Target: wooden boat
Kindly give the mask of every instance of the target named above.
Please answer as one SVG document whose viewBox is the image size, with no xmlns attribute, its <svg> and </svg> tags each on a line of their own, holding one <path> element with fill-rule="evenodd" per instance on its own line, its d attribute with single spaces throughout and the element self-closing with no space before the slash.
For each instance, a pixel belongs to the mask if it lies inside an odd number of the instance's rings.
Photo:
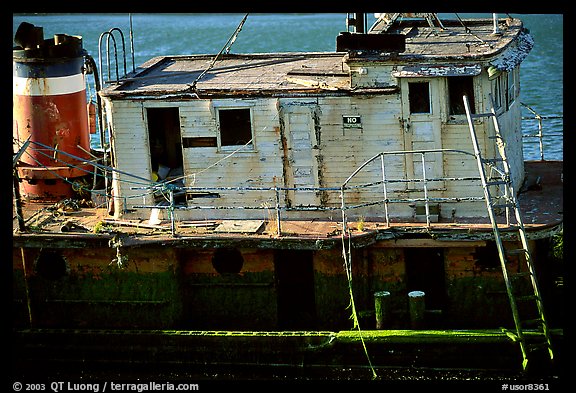
<svg viewBox="0 0 576 393">
<path fill-rule="evenodd" d="M 362 13 L 357 15 L 337 38 L 336 52 L 198 55 L 157 57 L 108 81 L 89 54 L 79 53 L 98 82 L 97 120 L 101 141 L 109 141 L 109 148 L 99 152 L 64 151 L 30 130 L 22 134 L 24 122 L 39 114 L 21 109 L 34 99 L 27 89 L 39 76 L 15 74 L 15 99 L 22 103 L 15 107 L 15 206 L 13 244 L 14 300 L 14 330 L 25 348 L 73 330 L 82 346 L 105 345 L 112 336 L 122 341 L 149 339 L 159 343 L 180 338 L 192 346 L 201 341 L 210 347 L 225 344 L 234 356 L 255 364 L 269 364 L 271 352 L 288 364 L 310 358 L 307 345 L 320 345 L 312 362 L 325 364 L 350 333 L 378 353 L 376 365 L 409 364 L 415 353 L 413 345 L 400 356 L 384 356 L 383 343 L 410 341 L 418 345 L 455 344 L 493 342 L 512 351 L 510 366 L 527 369 L 533 346 L 550 361 L 561 353 L 553 341 L 562 339 L 561 260 L 552 256 L 562 234 L 562 161 L 526 161 L 523 156 L 519 69 L 534 41 L 519 19 L 440 20 L 435 14 L 382 14 L 367 32 Z M 54 60 L 42 58 L 37 29 L 26 26 L 14 54 L 15 69 Z M 81 43 L 66 36 L 43 44 L 53 49 L 72 41 L 76 51 Z M 51 175 L 54 167 L 75 168 L 73 175 Z M 30 151 L 49 153 L 33 162 L 26 158 Z M 253 349 L 264 341 L 267 355 Z M 299 347 L 293 358 L 275 346 L 286 351 Z M 88 121 L 88 108 L 77 116 Z M 178 351 L 181 362 L 191 359 Z M 43 192 L 58 199 L 41 198 Z"/>
</svg>

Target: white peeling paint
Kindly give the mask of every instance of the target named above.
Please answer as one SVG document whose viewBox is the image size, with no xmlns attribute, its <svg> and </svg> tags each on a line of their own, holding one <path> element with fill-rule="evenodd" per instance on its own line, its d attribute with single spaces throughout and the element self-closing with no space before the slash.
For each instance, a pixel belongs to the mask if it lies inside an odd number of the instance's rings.
<svg viewBox="0 0 576 393">
<path fill-rule="evenodd" d="M 391 76 L 398 77 L 438 77 L 461 76 L 472 76 L 479 75 L 481 71 L 481 66 L 477 64 L 472 65 L 414 65 L 404 66 L 398 71 L 393 71 Z"/>
</svg>

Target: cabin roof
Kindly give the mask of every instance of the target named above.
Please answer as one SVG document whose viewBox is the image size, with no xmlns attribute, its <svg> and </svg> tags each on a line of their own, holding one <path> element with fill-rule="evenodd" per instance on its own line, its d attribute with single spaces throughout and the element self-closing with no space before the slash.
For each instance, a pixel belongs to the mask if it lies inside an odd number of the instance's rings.
<svg viewBox="0 0 576 393">
<path fill-rule="evenodd" d="M 181 95 L 197 93 L 204 94 L 220 94 L 249 93 L 280 90 L 293 93 L 330 89 L 345 89 L 349 87 L 349 71 L 343 60 L 345 53 L 277 53 L 273 54 L 226 54 L 219 57 L 212 67 L 210 67 L 215 55 L 163 56 L 152 59 L 141 66 L 135 75 L 120 84 L 107 89 L 103 95 L 141 94 L 146 95 L 157 95 L 176 94 Z M 202 73 L 207 72 L 198 80 Z"/>
<path fill-rule="evenodd" d="M 442 20 L 443 29 L 438 26 L 431 26 L 424 20 L 418 19 L 398 20 L 391 26 L 386 29 L 382 22 L 375 24 L 371 31 L 372 34 L 403 34 L 406 38 L 406 49 L 401 55 L 405 58 L 411 57 L 416 59 L 420 58 L 453 59 L 482 59 L 497 55 L 501 52 L 518 36 L 523 32 L 523 22 L 519 19 L 508 18 L 498 20 L 499 34 L 494 34 L 493 19 Z"/>
<path fill-rule="evenodd" d="M 251 54 L 198 55 L 160 56 L 149 60 L 128 76 L 106 86 L 99 94 L 117 99 L 126 98 L 190 98 L 239 95 L 274 95 L 323 94 L 340 95 L 366 93 L 350 86 L 350 65 L 356 62 L 381 62 L 400 66 L 452 64 L 469 65 L 476 67 L 492 65 L 502 69 L 510 69 L 521 62 L 533 47 L 533 40 L 525 33 L 521 20 L 508 18 L 499 20 L 500 34 L 494 34 L 492 19 L 442 21 L 444 29 L 431 26 L 424 20 L 398 21 L 384 31 L 377 23 L 367 35 L 402 34 L 405 38 L 405 50 L 393 53 L 359 49 L 337 52 L 308 52 Z M 379 88 L 378 93 L 394 92 L 396 87 Z"/>
</svg>

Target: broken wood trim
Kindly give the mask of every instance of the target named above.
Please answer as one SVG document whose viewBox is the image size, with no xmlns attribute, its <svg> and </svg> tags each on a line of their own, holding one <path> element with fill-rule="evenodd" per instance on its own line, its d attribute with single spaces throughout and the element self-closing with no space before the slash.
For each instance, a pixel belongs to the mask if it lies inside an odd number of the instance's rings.
<svg viewBox="0 0 576 393">
<path fill-rule="evenodd" d="M 441 248 L 470 247 L 482 247 L 486 246 L 486 240 L 457 241 L 429 239 L 398 239 L 394 240 L 383 240 L 376 243 L 371 247 L 378 248 L 434 248 L 438 247 Z"/>
<path fill-rule="evenodd" d="M 140 222 L 135 222 L 123 220 L 104 218 L 103 223 L 112 225 L 123 226 L 133 227 L 147 229 L 170 230 L 172 229 L 167 226 L 147 224 Z"/>
</svg>

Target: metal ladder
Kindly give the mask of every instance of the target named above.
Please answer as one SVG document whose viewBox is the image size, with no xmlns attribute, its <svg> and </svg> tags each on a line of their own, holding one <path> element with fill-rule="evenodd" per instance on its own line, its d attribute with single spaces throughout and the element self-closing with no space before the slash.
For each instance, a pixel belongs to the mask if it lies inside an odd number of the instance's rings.
<svg viewBox="0 0 576 393">
<path fill-rule="evenodd" d="M 523 358 L 522 367 L 525 372 L 528 368 L 529 360 L 536 351 L 547 351 L 546 356 L 552 361 L 554 357 L 548 325 L 545 317 L 543 304 L 529 247 L 524 226 L 510 176 L 509 166 L 505 152 L 505 146 L 494 107 L 492 96 L 489 94 L 490 106 L 490 113 L 472 114 L 470 108 L 467 96 L 463 96 L 464 104 L 483 190 L 489 216 L 493 230 L 507 292 L 512 311 L 516 332 L 511 336 L 519 343 Z M 499 157 L 491 159 L 482 158 L 474 126 L 474 119 L 492 117 L 495 135 L 488 137 L 496 139 Z M 495 210 L 503 208 L 506 212 L 506 226 L 511 229 L 517 230 L 522 248 L 511 250 L 506 250 L 503 245 Z M 528 270 L 515 272 L 510 271 L 507 256 L 518 255 L 521 263 L 523 259 Z M 524 332 L 529 328 L 537 329 L 539 333 L 528 343 Z M 492 195 L 490 186 L 503 187 L 504 191 L 503 196 Z M 521 286 L 523 279 L 525 289 L 530 293 L 518 293 Z M 510 210 L 514 212 L 515 223 L 510 223 Z M 490 168 L 490 174 L 486 175 L 486 167 Z M 501 162 L 501 169 L 496 165 Z M 498 176 L 493 176 L 494 171 Z M 520 314 L 531 314 L 530 316 Z"/>
</svg>

